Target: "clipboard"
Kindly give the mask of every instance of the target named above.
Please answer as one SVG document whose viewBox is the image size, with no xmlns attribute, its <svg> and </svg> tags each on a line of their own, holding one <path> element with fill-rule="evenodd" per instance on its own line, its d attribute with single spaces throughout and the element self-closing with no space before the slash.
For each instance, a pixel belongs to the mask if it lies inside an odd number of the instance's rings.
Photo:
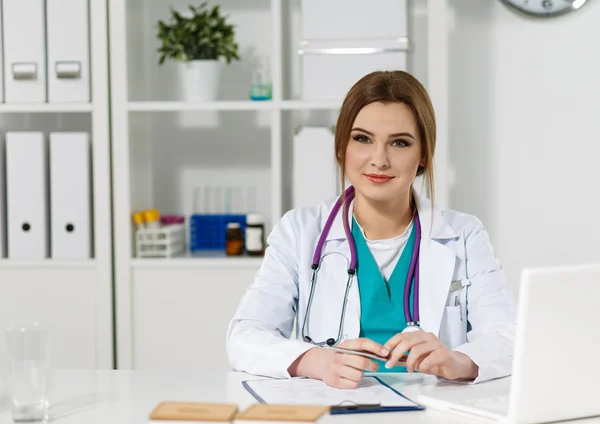
<svg viewBox="0 0 600 424">
<path fill-rule="evenodd" d="M 349 402 L 344 402 L 337 404 L 329 405 L 329 411 L 330 415 L 352 414 L 363 413 L 392 412 L 417 411 L 425 410 L 425 407 L 416 403 L 399 392 L 376 376 L 369 376 L 363 378 L 370 378 L 375 380 L 382 386 L 391 391 L 396 395 L 415 405 L 407 406 L 384 406 L 375 403 L 371 404 L 360 404 Z M 242 382 L 243 387 L 261 404 L 268 404 L 249 384 L 253 380 L 247 380 Z"/>
</svg>

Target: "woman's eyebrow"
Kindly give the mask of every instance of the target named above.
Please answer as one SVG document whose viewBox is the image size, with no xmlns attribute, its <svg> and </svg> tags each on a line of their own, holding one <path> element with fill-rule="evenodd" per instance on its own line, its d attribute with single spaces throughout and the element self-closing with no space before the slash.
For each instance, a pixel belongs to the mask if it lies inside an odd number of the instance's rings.
<svg viewBox="0 0 600 424">
<path fill-rule="evenodd" d="M 390 134 L 388 138 L 396 137 L 400 137 L 404 136 L 405 137 L 409 137 L 416 140 L 416 138 L 411 134 L 407 132 L 401 132 L 399 133 Z M 374 134 L 364 129 L 357 127 L 351 129 L 351 131 L 360 131 L 367 134 L 371 136 L 374 136 Z"/>
</svg>

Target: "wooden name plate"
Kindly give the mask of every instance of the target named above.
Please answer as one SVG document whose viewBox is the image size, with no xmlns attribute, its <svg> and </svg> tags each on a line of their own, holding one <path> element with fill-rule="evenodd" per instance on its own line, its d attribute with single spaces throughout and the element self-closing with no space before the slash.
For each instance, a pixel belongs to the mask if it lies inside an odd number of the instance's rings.
<svg viewBox="0 0 600 424">
<path fill-rule="evenodd" d="M 325 406 L 279 405 L 254 404 L 244 411 L 236 415 L 235 420 L 250 420 L 273 421 L 310 422 L 315 422 L 324 414 L 329 411 L 329 407 Z"/>
<path fill-rule="evenodd" d="M 231 404 L 215 404 L 187 402 L 162 402 L 150 413 L 150 420 L 194 421 L 228 422 L 233 420 L 238 409 L 237 405 Z"/>
</svg>

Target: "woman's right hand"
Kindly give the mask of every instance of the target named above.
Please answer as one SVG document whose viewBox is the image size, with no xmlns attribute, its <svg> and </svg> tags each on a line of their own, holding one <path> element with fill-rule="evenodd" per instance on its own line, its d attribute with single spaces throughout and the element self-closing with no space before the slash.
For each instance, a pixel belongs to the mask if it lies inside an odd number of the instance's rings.
<svg viewBox="0 0 600 424">
<path fill-rule="evenodd" d="M 378 370 L 378 364 L 372 360 L 361 356 L 343 353 L 324 348 L 315 347 L 307 351 L 295 361 L 289 369 L 290 376 L 302 376 L 321 380 L 330 386 L 343 389 L 353 389 L 357 387 L 364 375 L 364 371 L 374 372 Z M 369 339 L 360 338 L 345 341 L 338 346 L 346 349 L 366 351 L 386 358 L 389 353 L 383 346 Z"/>
</svg>

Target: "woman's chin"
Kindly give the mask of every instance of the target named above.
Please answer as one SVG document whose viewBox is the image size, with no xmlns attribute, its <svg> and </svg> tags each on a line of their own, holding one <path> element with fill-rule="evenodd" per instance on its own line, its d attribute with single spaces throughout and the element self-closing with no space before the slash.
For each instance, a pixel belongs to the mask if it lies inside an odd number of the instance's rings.
<svg viewBox="0 0 600 424">
<path fill-rule="evenodd" d="M 394 187 L 391 181 L 384 184 L 374 184 L 372 183 L 362 184 L 358 187 L 355 186 L 357 193 L 362 197 L 372 202 L 382 203 L 393 202 L 397 202 L 405 191 L 402 188 Z"/>
</svg>

